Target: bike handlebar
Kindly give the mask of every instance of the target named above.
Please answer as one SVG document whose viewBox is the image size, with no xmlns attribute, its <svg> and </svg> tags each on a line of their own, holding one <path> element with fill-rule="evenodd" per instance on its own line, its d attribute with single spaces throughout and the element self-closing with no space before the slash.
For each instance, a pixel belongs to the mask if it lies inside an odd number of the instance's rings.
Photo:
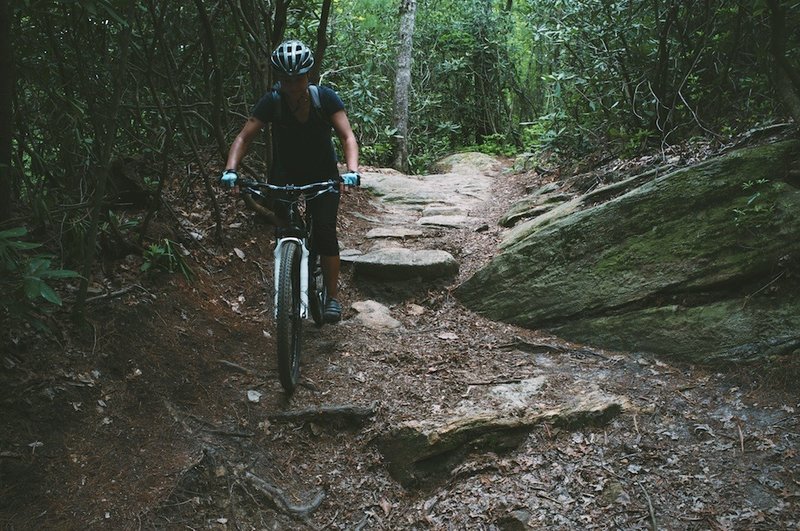
<svg viewBox="0 0 800 531">
<path fill-rule="evenodd" d="M 324 188 L 334 188 L 338 186 L 338 181 L 331 179 L 324 181 L 302 185 L 286 184 L 288 185 L 275 185 L 267 182 L 249 179 L 245 179 L 240 177 L 237 181 L 237 185 L 244 188 L 257 189 L 266 188 L 274 191 L 293 192 L 305 192 L 313 190 L 320 190 Z"/>
<path fill-rule="evenodd" d="M 307 201 L 312 200 L 326 193 L 338 193 L 338 181 L 331 179 L 324 181 L 302 185 L 286 184 L 288 185 L 274 185 L 267 182 L 249 179 L 238 178 L 237 183 L 241 190 L 241 193 L 246 194 L 255 195 L 261 197 L 266 197 L 262 189 L 266 189 L 298 196 L 303 195 Z M 284 202 L 294 202 L 295 199 L 288 200 L 279 198 L 275 199 Z"/>
</svg>

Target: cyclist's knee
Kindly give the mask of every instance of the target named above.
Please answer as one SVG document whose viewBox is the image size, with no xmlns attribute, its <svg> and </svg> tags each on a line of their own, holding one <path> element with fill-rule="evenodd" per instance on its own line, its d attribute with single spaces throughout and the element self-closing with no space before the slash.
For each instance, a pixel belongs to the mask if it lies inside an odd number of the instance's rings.
<svg viewBox="0 0 800 531">
<path fill-rule="evenodd" d="M 339 256 L 339 249 L 338 240 L 335 227 L 317 226 L 319 227 L 315 227 L 314 239 L 314 243 L 317 253 L 323 256 Z"/>
<path fill-rule="evenodd" d="M 318 239 L 315 241 L 316 251 L 320 256 L 339 256 L 339 248 L 338 241 L 334 240 L 322 239 Z"/>
</svg>

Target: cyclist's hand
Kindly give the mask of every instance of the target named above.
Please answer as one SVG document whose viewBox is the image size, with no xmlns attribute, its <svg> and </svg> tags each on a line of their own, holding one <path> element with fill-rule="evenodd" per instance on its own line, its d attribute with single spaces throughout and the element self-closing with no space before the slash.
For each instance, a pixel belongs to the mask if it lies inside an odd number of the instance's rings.
<svg viewBox="0 0 800 531">
<path fill-rule="evenodd" d="M 355 187 L 360 186 L 361 182 L 361 177 L 359 173 L 355 171 L 350 171 L 341 175 L 342 183 L 346 189 L 351 187 Z"/>
<path fill-rule="evenodd" d="M 234 170 L 226 169 L 222 174 L 219 180 L 222 185 L 232 189 L 235 186 L 238 179 L 238 173 Z"/>
</svg>

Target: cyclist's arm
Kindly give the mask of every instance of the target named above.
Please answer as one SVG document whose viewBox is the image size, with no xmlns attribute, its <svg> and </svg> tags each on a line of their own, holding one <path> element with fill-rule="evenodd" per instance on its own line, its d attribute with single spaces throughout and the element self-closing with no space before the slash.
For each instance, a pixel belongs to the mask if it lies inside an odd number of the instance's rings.
<svg viewBox="0 0 800 531">
<path fill-rule="evenodd" d="M 333 127 L 342 145 L 347 171 L 352 172 L 358 172 L 359 168 L 359 149 L 356 138 L 353 132 L 346 113 L 344 110 L 339 110 L 330 117 Z"/>
<path fill-rule="evenodd" d="M 252 141 L 264 127 L 265 123 L 256 118 L 251 115 L 231 145 L 226 164 L 226 169 L 237 170 L 239 164 L 246 154 Z"/>
</svg>

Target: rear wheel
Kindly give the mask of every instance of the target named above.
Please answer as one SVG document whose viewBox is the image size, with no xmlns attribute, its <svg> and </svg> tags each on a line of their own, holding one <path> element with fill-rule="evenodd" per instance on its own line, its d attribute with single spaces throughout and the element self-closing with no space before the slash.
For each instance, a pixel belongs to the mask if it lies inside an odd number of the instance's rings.
<svg viewBox="0 0 800 531">
<path fill-rule="evenodd" d="M 300 292 L 300 277 L 301 249 L 300 245 L 294 242 L 285 242 L 281 249 L 276 316 L 276 329 L 278 368 L 280 382 L 287 393 L 293 393 L 299 378 L 299 369 L 301 349 L 301 330 L 302 326 Z"/>
</svg>

